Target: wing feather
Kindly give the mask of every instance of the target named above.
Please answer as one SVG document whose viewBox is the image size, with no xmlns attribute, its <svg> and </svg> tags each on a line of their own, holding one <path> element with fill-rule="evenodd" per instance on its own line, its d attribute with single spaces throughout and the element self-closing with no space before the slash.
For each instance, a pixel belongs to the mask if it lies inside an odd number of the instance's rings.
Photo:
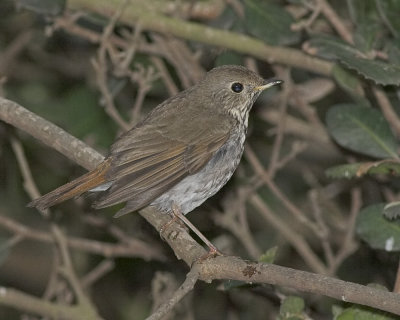
<svg viewBox="0 0 400 320">
<path fill-rule="evenodd" d="M 126 213 L 127 209 L 133 211 L 150 203 L 160 195 L 174 186 L 187 176 L 199 171 L 210 159 L 213 154 L 227 141 L 232 125 L 226 121 L 226 116 L 219 113 L 214 114 L 204 113 L 210 111 L 202 107 L 189 110 L 184 104 L 173 106 L 178 109 L 173 112 L 166 112 L 162 107 L 146 121 L 121 136 L 112 147 L 110 156 L 111 162 L 106 179 L 112 183 L 111 187 L 105 192 L 93 206 L 97 208 L 107 207 L 122 202 L 128 202 L 126 209 L 122 209 L 121 213 Z M 183 121 L 191 117 L 193 121 Z M 190 117 L 186 113 L 191 112 Z"/>
</svg>

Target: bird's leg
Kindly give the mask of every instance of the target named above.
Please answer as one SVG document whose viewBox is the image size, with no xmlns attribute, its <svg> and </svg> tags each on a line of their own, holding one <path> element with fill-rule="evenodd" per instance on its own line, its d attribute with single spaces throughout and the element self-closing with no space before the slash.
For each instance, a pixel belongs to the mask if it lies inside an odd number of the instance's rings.
<svg viewBox="0 0 400 320">
<path fill-rule="evenodd" d="M 191 230 L 208 246 L 209 250 L 209 251 L 206 256 L 201 258 L 201 260 L 203 260 L 211 256 L 222 255 L 223 255 L 199 230 L 183 215 L 178 206 L 174 203 L 172 203 L 172 211 L 175 217 L 179 218 L 187 227 Z"/>
<path fill-rule="evenodd" d="M 172 216 L 171 220 L 166 223 L 160 228 L 159 233 L 161 238 L 165 240 L 163 233 L 169 228 L 171 224 L 175 222 L 179 222 L 181 226 L 183 226 L 184 228 L 185 224 L 179 219 L 179 217 L 173 213 Z"/>
</svg>

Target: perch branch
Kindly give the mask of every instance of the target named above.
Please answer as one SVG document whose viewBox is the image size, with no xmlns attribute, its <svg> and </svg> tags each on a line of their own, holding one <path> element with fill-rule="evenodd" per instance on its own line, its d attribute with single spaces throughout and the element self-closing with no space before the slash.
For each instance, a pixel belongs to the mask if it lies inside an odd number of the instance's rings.
<svg viewBox="0 0 400 320">
<path fill-rule="evenodd" d="M 292 269 L 276 265 L 246 261 L 238 257 L 226 256 L 209 259 L 201 262 L 196 262 L 207 252 L 177 223 L 172 223 L 169 227 L 165 239 L 178 257 L 182 259 L 190 266 L 196 263 L 199 267 L 199 279 L 207 282 L 218 279 L 232 279 L 256 283 L 266 283 L 293 288 L 301 291 L 328 296 L 343 301 L 366 305 L 400 315 L 400 295 L 393 293 L 317 274 Z M 37 136 L 40 141 L 49 141 L 50 146 L 54 145 L 51 141 L 60 139 L 59 135 L 70 138 L 65 143 L 65 152 L 69 158 L 78 158 L 85 168 L 92 169 L 98 164 L 92 159 L 99 159 L 100 155 L 88 146 L 83 145 L 87 157 L 77 157 L 72 154 L 79 153 L 78 140 L 55 126 L 53 130 L 48 129 L 43 132 L 44 137 Z M 41 118 L 31 113 L 29 119 L 21 123 L 12 118 L 14 114 L 4 107 L 12 105 L 21 109 L 22 107 L 3 98 L 0 98 L 0 119 L 5 119 L 10 123 L 16 124 L 19 129 L 24 130 L 28 129 L 35 125 L 39 127 L 37 121 Z M 158 230 L 170 219 L 167 215 L 157 211 L 154 207 L 148 207 L 140 211 L 140 214 Z M 11 289 L 0 287 L 0 303 L 18 307 L 20 300 L 16 300 L 15 295 L 22 299 L 30 296 Z M 13 301 L 7 300 L 11 295 L 13 295 Z M 40 131 L 32 130 L 36 134 Z M 87 162 L 81 161 L 86 158 Z"/>
</svg>

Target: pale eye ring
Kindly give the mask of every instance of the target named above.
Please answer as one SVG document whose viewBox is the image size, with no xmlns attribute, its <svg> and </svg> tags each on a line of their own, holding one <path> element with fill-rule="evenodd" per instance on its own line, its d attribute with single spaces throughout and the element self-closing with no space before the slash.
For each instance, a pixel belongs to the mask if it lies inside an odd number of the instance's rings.
<svg viewBox="0 0 400 320">
<path fill-rule="evenodd" d="M 241 83 L 237 82 L 236 82 L 232 84 L 231 89 L 233 92 L 238 93 L 242 92 L 244 87 L 243 86 Z"/>
</svg>

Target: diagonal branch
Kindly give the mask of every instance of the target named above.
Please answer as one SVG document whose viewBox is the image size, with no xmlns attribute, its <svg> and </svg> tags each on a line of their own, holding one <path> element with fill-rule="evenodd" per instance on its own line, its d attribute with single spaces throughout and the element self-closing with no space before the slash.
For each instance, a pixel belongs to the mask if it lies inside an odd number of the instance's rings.
<svg viewBox="0 0 400 320">
<path fill-rule="evenodd" d="M 185 39 L 233 50 L 241 53 L 248 54 L 267 62 L 273 62 L 307 70 L 325 75 L 330 75 L 333 67 L 333 63 L 308 55 L 298 50 L 290 48 L 270 46 L 255 38 L 234 32 L 214 28 L 203 25 L 199 23 L 191 22 L 170 17 L 149 9 L 143 1 L 133 0 L 123 13 L 120 20 L 125 23 L 132 24 L 139 23 L 143 30 L 148 30 L 176 36 Z M 121 1 L 97 0 L 69 0 L 68 5 L 69 9 L 76 10 L 86 10 L 108 16 L 113 14 Z"/>
<path fill-rule="evenodd" d="M 196 264 L 190 271 L 187 275 L 185 280 L 179 288 L 175 292 L 171 298 L 160 306 L 151 316 L 145 319 L 147 320 L 156 320 L 161 319 L 177 305 L 189 292 L 193 290 L 194 286 L 199 278 L 198 266 Z"/>
<path fill-rule="evenodd" d="M 169 227 L 165 239 L 178 257 L 183 260 L 190 266 L 196 264 L 200 274 L 199 279 L 208 282 L 219 279 L 231 279 L 257 283 L 265 283 L 293 288 L 302 291 L 331 297 L 343 301 L 366 305 L 400 315 L 400 295 L 393 293 L 313 273 L 301 271 L 272 264 L 259 263 L 251 261 L 245 261 L 239 257 L 227 256 L 213 258 L 198 262 L 200 257 L 207 252 L 177 223 L 172 223 Z M 29 112 L 19 105 L 0 97 L 0 119 L 13 124 L 20 129 L 34 133 L 39 140 L 48 142 L 53 147 L 53 141 L 64 139 L 64 151 L 69 158 L 73 159 L 77 158 L 83 166 L 89 169 L 93 168 L 97 162 L 92 160 L 102 158 L 98 153 L 67 133 L 55 126 L 48 127 L 47 130 L 32 130 L 33 126 L 40 127 L 45 120 Z M 139 213 L 158 230 L 171 218 L 152 207 L 147 207 Z M 0 287 L 0 303 L 17 307 L 15 300 L 13 305 L 9 300 L 7 304 L 4 299 L 11 293 L 15 295 L 15 290 Z M 30 117 L 21 122 L 15 119 L 24 110 Z M 85 157 L 75 155 L 83 151 L 77 146 L 81 146 L 85 151 Z M 13 113 L 9 106 L 14 106 L 19 113 Z M 24 298 L 26 295 L 19 292 L 19 297 Z M 42 132 L 43 138 L 39 133 Z"/>
</svg>

